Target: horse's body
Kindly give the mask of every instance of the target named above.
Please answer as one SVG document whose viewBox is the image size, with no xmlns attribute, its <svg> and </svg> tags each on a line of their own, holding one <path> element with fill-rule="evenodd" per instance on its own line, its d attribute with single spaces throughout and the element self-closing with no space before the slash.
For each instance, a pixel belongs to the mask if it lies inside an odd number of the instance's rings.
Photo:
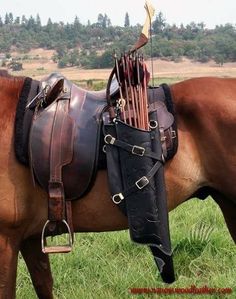
<svg viewBox="0 0 236 299">
<path fill-rule="evenodd" d="M 205 189 L 210 193 L 220 206 L 232 237 L 236 243 L 236 186 L 234 182 L 236 178 L 236 141 L 235 137 L 236 125 L 236 79 L 200 78 L 185 81 L 172 85 L 171 90 L 176 111 L 178 126 L 179 148 L 174 158 L 165 165 L 165 173 L 169 210 L 173 209 L 184 201 L 190 198 L 202 187 L 210 187 Z M 52 298 L 52 280 L 48 256 L 41 252 L 40 234 L 47 217 L 47 194 L 38 187 L 33 186 L 29 169 L 19 164 L 15 157 L 14 150 L 14 121 L 17 102 L 25 78 L 6 78 L 0 77 L 0 143 L 1 147 L 0 154 L 0 249 L 0 298 L 15 298 L 15 284 L 18 252 L 21 251 L 30 272 L 37 293 L 40 298 Z M 76 231 L 105 231 L 118 230 L 127 228 L 127 220 L 116 206 L 111 202 L 105 171 L 99 171 L 93 189 L 85 197 L 72 203 L 74 227 Z"/>
</svg>

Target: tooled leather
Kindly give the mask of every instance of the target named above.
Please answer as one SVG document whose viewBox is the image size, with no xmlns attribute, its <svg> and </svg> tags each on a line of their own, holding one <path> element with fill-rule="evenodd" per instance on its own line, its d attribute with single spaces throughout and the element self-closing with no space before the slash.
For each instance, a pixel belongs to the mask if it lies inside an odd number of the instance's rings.
<svg viewBox="0 0 236 299">
<path fill-rule="evenodd" d="M 72 200 L 81 197 L 88 189 L 93 180 L 95 169 L 96 160 L 98 155 L 99 126 L 101 112 L 106 104 L 105 100 L 98 100 L 96 93 L 90 93 L 80 88 L 73 84 L 70 90 L 70 102 L 68 112 L 68 116 L 75 122 L 75 129 L 73 145 L 73 156 L 71 162 L 63 167 L 62 172 L 62 179 L 64 186 L 66 200 Z M 31 129 L 30 138 L 31 163 L 37 182 L 46 190 L 47 190 L 50 177 L 50 141 L 54 117 L 57 101 L 55 101 L 36 115 Z M 64 143 L 66 147 L 68 144 Z"/>
</svg>

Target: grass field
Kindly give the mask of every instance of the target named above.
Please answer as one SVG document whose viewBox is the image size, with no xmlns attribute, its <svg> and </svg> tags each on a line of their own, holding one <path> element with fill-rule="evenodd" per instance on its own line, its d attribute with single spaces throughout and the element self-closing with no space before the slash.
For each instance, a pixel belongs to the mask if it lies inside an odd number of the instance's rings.
<svg viewBox="0 0 236 299">
<path fill-rule="evenodd" d="M 128 231 L 105 233 L 89 233 L 77 234 L 74 248 L 72 254 L 51 256 L 52 269 L 54 276 L 54 295 L 56 299 L 84 299 L 169 298 L 228 298 L 232 299 L 236 298 L 236 247 L 229 234 L 220 210 L 210 197 L 204 201 L 195 199 L 188 201 L 170 213 L 170 227 L 176 275 L 176 281 L 171 287 L 182 287 L 189 288 L 193 285 L 199 287 L 232 288 L 232 294 L 222 295 L 217 294 L 205 295 L 163 295 L 151 294 L 135 295 L 130 293 L 130 288 L 147 288 L 168 287 L 161 280 L 147 247 L 133 244 L 130 240 Z M 154 72 L 158 78 L 155 83 L 173 83 L 190 77 L 215 75 L 227 77 L 236 76 L 236 64 L 225 65 L 221 68 L 212 63 L 204 65 L 184 61 L 180 64 L 155 61 Z M 92 80 L 93 88 L 103 88 L 111 70 L 81 70 L 74 68 L 60 70 L 68 79 L 73 80 L 85 88 L 88 80 Z M 19 263 L 17 283 L 17 299 L 32 299 L 36 298 L 30 279 L 21 257 Z M 18 74 L 31 76 L 38 79 L 56 69 L 55 64 L 47 63 L 42 60 L 26 67 L 24 71 Z"/>
<path fill-rule="evenodd" d="M 165 298 L 192 298 L 192 295 L 134 295 L 129 292 L 130 288 L 144 288 L 169 287 L 162 283 L 150 254 L 146 246 L 134 245 L 129 238 L 128 231 L 106 233 L 89 233 L 77 234 L 74 248 L 72 254 L 51 256 L 52 269 L 54 276 L 54 294 L 57 299 L 88 299 Z M 212 199 L 210 197 L 205 201 L 194 199 L 182 205 L 170 213 L 170 224 L 172 244 L 174 252 L 174 261 L 177 281 L 170 287 L 189 287 L 193 285 L 200 287 L 232 288 L 232 294 L 222 295 L 194 295 L 194 298 L 236 298 L 236 248 L 226 228 L 223 218 L 219 209 Z M 22 259 L 20 259 L 18 271 L 17 290 L 17 299 L 31 299 L 36 298 L 29 277 Z"/>
</svg>

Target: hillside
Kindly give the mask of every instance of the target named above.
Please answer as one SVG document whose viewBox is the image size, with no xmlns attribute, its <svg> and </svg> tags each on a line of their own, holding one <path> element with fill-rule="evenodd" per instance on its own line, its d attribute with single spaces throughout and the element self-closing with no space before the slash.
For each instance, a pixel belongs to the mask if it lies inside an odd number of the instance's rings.
<svg viewBox="0 0 236 299">
<path fill-rule="evenodd" d="M 122 53 L 129 51 L 138 39 L 142 29 L 141 25 L 130 26 L 127 15 L 125 26 L 112 26 L 112 20 L 106 15 L 99 14 L 97 22 L 92 24 L 89 21 L 87 25 L 80 23 L 78 16 L 72 24 L 60 22 L 53 24 L 49 17 L 47 25 L 42 25 L 39 14 L 36 18 L 31 16 L 28 20 L 25 16 L 15 18 L 12 13 L 6 13 L 4 22 L 0 15 L 0 65 L 8 65 L 6 60 L 11 58 L 11 52 L 23 53 L 23 59 L 28 60 L 30 50 L 41 48 L 48 50 L 53 50 L 51 58 L 60 68 L 73 67 L 75 66 L 86 69 L 99 69 L 112 67 L 113 64 L 112 57 L 113 52 Z M 161 12 L 155 18 L 152 24 L 152 50 L 149 45 L 142 49 L 145 57 L 150 57 L 152 51 L 152 57 L 164 59 L 171 61 L 178 62 L 183 57 L 199 62 L 209 62 L 213 60 L 220 65 L 230 62 L 236 62 L 236 26 L 232 24 L 219 25 L 213 29 L 209 29 L 202 23 L 196 23 L 192 22 L 185 26 L 168 25 Z"/>
<path fill-rule="evenodd" d="M 87 80 L 91 79 L 100 80 L 107 80 L 111 71 L 111 68 L 105 69 L 84 69 L 76 67 L 58 68 L 57 64 L 51 60 L 55 50 L 47 50 L 39 48 L 31 50 L 27 53 L 27 58 L 24 54 L 20 54 L 16 52 L 11 52 L 12 58 L 17 57 L 23 62 L 23 70 L 18 72 L 13 72 L 13 74 L 33 77 L 39 79 L 48 74 L 55 71 L 62 73 L 70 80 Z M 220 66 L 213 61 L 210 61 L 206 63 L 194 62 L 186 58 L 182 58 L 180 62 L 176 62 L 159 59 L 154 59 L 153 66 L 154 64 L 154 77 L 165 78 L 184 78 L 204 76 L 225 76 L 236 77 L 236 62 L 226 63 L 222 66 Z M 151 65 L 150 60 L 147 60 L 148 69 L 151 71 Z"/>
</svg>

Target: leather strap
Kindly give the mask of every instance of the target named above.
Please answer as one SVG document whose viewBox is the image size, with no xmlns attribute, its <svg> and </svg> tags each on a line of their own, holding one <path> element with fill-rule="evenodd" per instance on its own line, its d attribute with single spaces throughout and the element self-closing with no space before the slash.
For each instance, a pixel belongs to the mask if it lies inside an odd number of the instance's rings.
<svg viewBox="0 0 236 299">
<path fill-rule="evenodd" d="M 152 168 L 146 175 L 142 177 L 138 180 L 132 185 L 127 189 L 123 191 L 120 193 L 114 195 L 113 198 L 117 196 L 118 195 L 122 200 L 134 193 L 141 190 L 146 187 L 149 183 L 150 181 L 162 165 L 162 163 L 161 161 L 157 161 Z M 114 200 L 113 201 L 114 203 Z"/>
<path fill-rule="evenodd" d="M 140 156 L 141 157 L 143 156 L 148 157 L 153 159 L 158 160 L 161 162 L 163 162 L 163 158 L 162 161 L 159 156 L 154 152 L 153 152 L 148 149 L 136 145 L 132 145 L 126 142 L 124 142 L 115 138 L 111 135 L 106 135 L 104 139 L 105 141 L 105 143 L 116 146 L 134 155 Z"/>
<path fill-rule="evenodd" d="M 71 203 L 69 200 L 66 205 L 64 190 L 62 174 L 62 167 L 72 162 L 73 152 L 74 124 L 68 114 L 69 104 L 69 99 L 61 99 L 57 101 L 57 106 L 54 118 L 53 127 L 51 135 L 50 160 L 50 179 L 48 187 L 49 198 L 48 205 L 48 218 L 50 223 L 57 222 L 61 222 L 66 219 L 72 231 L 73 231 L 71 207 L 70 208 Z M 53 224 L 53 232 L 57 233 L 56 232 L 56 228 Z M 49 225 L 50 234 L 52 232 Z"/>
</svg>

